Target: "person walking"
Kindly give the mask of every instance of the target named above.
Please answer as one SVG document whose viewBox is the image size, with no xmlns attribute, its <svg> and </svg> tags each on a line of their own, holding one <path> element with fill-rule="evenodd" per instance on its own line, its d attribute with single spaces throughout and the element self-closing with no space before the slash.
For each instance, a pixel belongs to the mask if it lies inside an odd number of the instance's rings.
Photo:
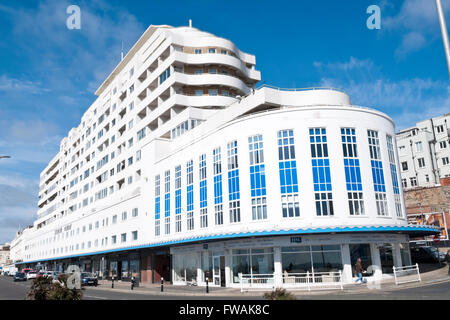
<svg viewBox="0 0 450 320">
<path fill-rule="evenodd" d="M 450 274 L 450 250 L 448 250 L 445 258 L 448 266 L 449 267 L 448 274 L 449 276 Z"/>
<path fill-rule="evenodd" d="M 363 279 L 363 274 L 362 276 L 363 271 L 364 271 L 361 263 L 361 259 L 359 257 L 355 265 L 356 273 L 358 277 L 357 281 L 356 279 L 356 284 L 359 280 L 361 284 L 364 283 L 366 283 L 366 279 Z"/>
</svg>

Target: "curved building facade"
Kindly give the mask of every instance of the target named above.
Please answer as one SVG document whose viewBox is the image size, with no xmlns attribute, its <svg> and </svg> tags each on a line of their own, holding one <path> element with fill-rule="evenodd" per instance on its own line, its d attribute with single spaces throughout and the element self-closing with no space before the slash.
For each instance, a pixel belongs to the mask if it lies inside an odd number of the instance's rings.
<svg viewBox="0 0 450 320">
<path fill-rule="evenodd" d="M 203 285 L 209 280 L 212 285 L 239 286 L 242 277 L 271 278 L 272 283 L 282 286 L 292 276 L 341 273 L 345 283 L 353 280 L 355 259 L 361 258 L 365 268 L 373 265 L 372 279 L 390 275 L 393 266 L 410 265 L 409 235 L 436 233 L 432 227 L 408 225 L 399 177 L 398 160 L 393 121 L 386 115 L 373 109 L 353 106 L 347 94 L 336 89 L 316 88 L 301 90 L 286 90 L 265 86 L 255 89 L 261 75 L 255 68 L 255 57 L 240 51 L 232 42 L 192 28 L 161 26 L 151 26 L 96 92 L 99 97 L 83 116 L 79 125 L 61 143 L 61 150 L 41 175 L 38 217 L 32 229 L 18 235 L 11 245 L 22 255 L 14 257 L 17 263 L 61 270 L 73 263 L 106 278 L 114 277 L 126 280 L 135 275 L 142 282 L 158 282 L 162 276 L 177 285 L 192 282 Z"/>
</svg>

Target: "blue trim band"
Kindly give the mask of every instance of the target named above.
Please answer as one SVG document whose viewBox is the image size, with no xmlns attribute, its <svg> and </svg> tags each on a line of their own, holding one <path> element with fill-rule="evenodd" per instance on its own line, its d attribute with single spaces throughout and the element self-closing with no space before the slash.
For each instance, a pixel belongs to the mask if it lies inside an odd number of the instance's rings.
<svg viewBox="0 0 450 320">
<path fill-rule="evenodd" d="M 299 234 L 311 234 L 334 233 L 363 232 L 391 232 L 414 233 L 419 233 L 422 235 L 430 235 L 439 233 L 440 229 L 433 226 L 408 225 L 406 226 L 368 226 L 360 227 L 356 226 L 352 227 L 337 227 L 300 229 L 267 230 L 260 231 L 222 234 L 209 235 L 156 243 L 108 250 L 89 253 L 72 255 L 53 258 L 16 263 L 17 265 L 22 264 L 66 259 L 78 257 L 84 257 L 102 254 L 141 249 L 148 248 L 162 247 L 164 246 L 195 242 L 199 241 L 227 239 L 262 236 L 275 236 Z"/>
</svg>

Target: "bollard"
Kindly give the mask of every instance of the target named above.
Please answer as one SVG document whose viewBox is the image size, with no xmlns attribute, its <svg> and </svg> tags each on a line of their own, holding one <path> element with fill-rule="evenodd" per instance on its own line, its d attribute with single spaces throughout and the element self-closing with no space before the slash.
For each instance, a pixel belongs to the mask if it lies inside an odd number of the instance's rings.
<svg viewBox="0 0 450 320">
<path fill-rule="evenodd" d="M 165 291 L 164 290 L 163 285 L 164 287 L 164 280 L 165 279 L 161 278 L 161 292 Z"/>
<path fill-rule="evenodd" d="M 206 293 L 209 293 L 209 287 L 208 282 L 208 278 L 206 278 Z"/>
<path fill-rule="evenodd" d="M 112 278 L 112 283 L 111 288 L 114 288 L 114 275 Z"/>
</svg>

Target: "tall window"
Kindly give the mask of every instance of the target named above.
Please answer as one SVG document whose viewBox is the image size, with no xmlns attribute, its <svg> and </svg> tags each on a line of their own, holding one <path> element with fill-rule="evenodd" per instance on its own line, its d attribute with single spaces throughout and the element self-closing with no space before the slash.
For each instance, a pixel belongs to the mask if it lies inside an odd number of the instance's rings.
<svg viewBox="0 0 450 320">
<path fill-rule="evenodd" d="M 165 234 L 169 234 L 170 232 L 170 172 L 169 170 L 165 172 L 165 220 Z"/>
<path fill-rule="evenodd" d="M 399 218 L 403 216 L 402 211 L 399 188 L 399 183 L 395 158 L 395 156 L 392 137 L 390 135 L 386 135 L 387 144 L 389 159 L 390 166 L 391 176 L 393 187 L 394 198 L 395 204 L 396 214 Z"/>
<path fill-rule="evenodd" d="M 262 135 L 256 135 L 248 138 L 249 145 L 250 161 L 250 172 L 251 192 L 252 214 L 252 219 L 256 220 L 267 219 L 266 191 L 265 167 L 264 163 L 263 140 Z"/>
<path fill-rule="evenodd" d="M 205 229 L 208 225 L 207 212 L 207 187 L 206 164 L 206 154 L 204 154 L 199 157 L 199 173 L 200 195 L 200 227 Z"/>
<path fill-rule="evenodd" d="M 229 205 L 230 223 L 240 222 L 240 197 L 239 180 L 239 176 L 237 148 L 237 141 L 235 140 L 227 144 L 227 152 L 228 174 L 228 181 L 229 201 Z"/>
<path fill-rule="evenodd" d="M 278 147 L 279 165 L 280 187 L 281 191 L 282 213 L 283 218 L 290 217 L 300 217 L 298 180 L 296 161 L 293 130 L 283 130 L 278 132 Z"/>
<path fill-rule="evenodd" d="M 155 178 L 155 236 L 159 236 L 160 234 L 160 175 L 156 175 Z M 115 222 L 114 219 L 118 217 L 114 215 L 113 219 L 113 223 Z"/>
<path fill-rule="evenodd" d="M 182 230 L 181 217 L 181 165 L 175 167 L 175 228 L 176 232 L 181 232 Z"/>
<path fill-rule="evenodd" d="M 328 156 L 327 140 L 326 135 L 326 128 L 312 128 L 309 130 L 310 136 L 310 145 L 312 161 L 312 166 L 314 183 L 314 187 L 316 210 L 316 216 L 330 216 L 334 215 L 332 192 L 330 168 Z"/>
<path fill-rule="evenodd" d="M 213 150 L 213 166 L 214 172 L 213 170 L 214 176 L 214 194 L 215 216 L 215 225 L 223 225 L 223 204 L 222 177 L 221 154 L 221 149 L 220 147 Z"/>
<path fill-rule="evenodd" d="M 186 196 L 187 202 L 187 230 L 193 230 L 194 228 L 194 219 L 193 212 L 194 208 L 193 195 L 193 160 L 189 160 L 186 165 L 187 183 L 187 198 Z"/>
<path fill-rule="evenodd" d="M 341 136 L 343 152 L 346 181 L 346 185 L 350 215 L 364 215 L 364 205 L 361 179 L 360 166 L 357 149 L 355 130 L 354 128 L 341 128 Z"/>
<path fill-rule="evenodd" d="M 377 208 L 377 214 L 380 216 L 387 216 L 388 212 L 386 196 L 385 182 L 384 178 L 383 169 L 379 144 L 378 132 L 373 130 L 368 130 L 368 138 L 370 155 L 371 161 L 372 173 L 374 186 L 375 196 Z"/>
</svg>

